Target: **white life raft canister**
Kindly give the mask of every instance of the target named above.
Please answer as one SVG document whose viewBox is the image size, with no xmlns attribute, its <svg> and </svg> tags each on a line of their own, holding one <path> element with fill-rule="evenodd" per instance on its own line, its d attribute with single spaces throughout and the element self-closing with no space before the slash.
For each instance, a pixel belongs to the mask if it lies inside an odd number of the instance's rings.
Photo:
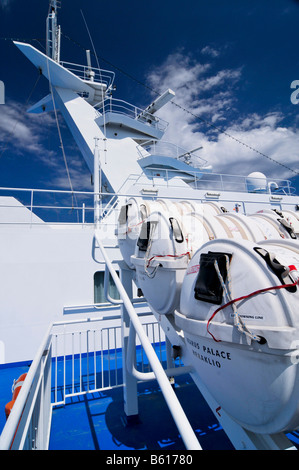
<svg viewBox="0 0 299 470">
<path fill-rule="evenodd" d="M 225 240 L 216 240 L 206 243 L 193 257 L 188 266 L 184 279 L 181 292 L 180 307 L 175 313 L 176 325 L 183 330 L 188 351 L 193 365 L 211 393 L 227 413 L 245 428 L 254 432 L 271 434 L 296 429 L 299 425 L 299 319 L 298 314 L 299 296 L 296 273 L 299 273 L 299 257 L 297 244 L 292 241 L 285 242 L 281 239 L 279 244 L 264 242 L 259 244 L 247 241 Z"/>
<path fill-rule="evenodd" d="M 189 207 L 184 206 L 185 212 L 180 204 L 176 217 L 170 217 L 168 212 L 154 212 L 144 222 L 142 232 L 137 244 L 135 253 L 131 258 L 131 262 L 135 267 L 138 284 L 148 302 L 157 313 L 162 314 L 172 313 L 178 308 L 181 286 L 189 260 L 198 249 L 207 241 L 219 238 L 241 239 L 254 241 L 264 239 L 263 233 L 255 222 L 242 216 L 222 212 L 221 208 L 217 205 L 193 203 L 193 207 L 197 209 L 197 212 L 189 212 Z"/>
<path fill-rule="evenodd" d="M 278 211 L 270 210 L 262 210 L 256 213 L 252 214 L 247 217 L 254 220 L 261 228 L 264 232 L 267 239 L 276 238 L 287 238 L 296 239 L 297 237 L 294 224 L 290 222 L 290 218 L 285 218 L 283 214 Z M 297 224 L 296 227 L 297 230 Z"/>
<path fill-rule="evenodd" d="M 125 261 L 130 268 L 134 270 L 134 266 L 130 260 L 131 255 L 134 254 L 136 243 L 140 233 L 142 223 L 150 214 L 153 210 L 160 210 L 162 211 L 167 209 L 167 205 L 163 200 L 155 201 L 147 201 L 140 198 L 130 198 L 125 205 L 122 206 L 119 215 L 117 232 L 118 242 L 121 253 Z"/>
</svg>

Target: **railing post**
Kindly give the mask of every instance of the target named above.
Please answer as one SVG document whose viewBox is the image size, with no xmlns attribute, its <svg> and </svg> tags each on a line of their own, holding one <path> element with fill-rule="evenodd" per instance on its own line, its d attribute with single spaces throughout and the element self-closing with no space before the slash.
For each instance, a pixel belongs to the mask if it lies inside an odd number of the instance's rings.
<svg viewBox="0 0 299 470">
<path fill-rule="evenodd" d="M 121 317 L 122 339 L 122 349 L 123 355 L 122 359 L 123 363 L 123 380 L 124 386 L 123 390 L 124 396 L 124 417 L 126 425 L 135 424 L 138 420 L 138 408 L 137 385 L 137 379 L 127 371 L 127 360 L 130 326 L 130 316 L 123 302 L 121 306 Z M 132 271 L 125 266 L 125 262 L 120 265 L 120 275 L 121 281 L 129 297 L 132 298 Z"/>
<path fill-rule="evenodd" d="M 30 228 L 32 227 L 32 223 L 33 209 L 33 200 L 34 192 L 32 188 L 31 192 L 31 196 L 30 211 Z"/>
<path fill-rule="evenodd" d="M 106 252 L 99 235 L 99 231 L 95 230 L 95 241 L 107 265 L 113 279 L 119 292 L 120 296 L 123 301 L 123 307 L 128 311 L 127 313 L 138 336 L 151 365 L 152 369 L 161 388 L 161 390 L 180 433 L 187 449 L 202 449 L 195 434 L 189 422 L 177 397 L 174 392 L 162 366 L 146 334 L 124 286 L 118 276 L 113 266 L 111 261 Z M 128 275 L 124 281 L 124 282 L 127 287 Z M 126 328 L 128 323 L 127 321 Z"/>
<path fill-rule="evenodd" d="M 101 189 L 100 172 L 100 159 L 98 146 L 98 142 L 99 138 L 95 137 L 94 140 L 95 140 L 94 159 L 94 223 L 96 228 L 98 228 L 100 223 L 100 193 Z"/>
<path fill-rule="evenodd" d="M 85 203 L 83 203 L 82 206 L 82 223 L 84 226 L 85 222 Z"/>
<path fill-rule="evenodd" d="M 46 355 L 45 359 L 44 374 L 44 407 L 43 411 L 44 415 L 43 441 L 43 449 L 48 449 L 50 436 L 52 407 L 51 404 L 51 395 L 52 373 L 52 340 L 47 351 L 45 351 Z"/>
</svg>

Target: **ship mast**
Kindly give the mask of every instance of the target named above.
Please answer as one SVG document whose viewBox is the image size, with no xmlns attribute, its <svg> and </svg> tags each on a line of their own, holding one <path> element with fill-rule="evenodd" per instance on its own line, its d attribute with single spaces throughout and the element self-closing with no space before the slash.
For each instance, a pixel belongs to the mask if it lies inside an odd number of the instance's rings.
<svg viewBox="0 0 299 470">
<path fill-rule="evenodd" d="M 46 22 L 46 51 L 47 55 L 55 61 L 59 63 L 60 59 L 60 49 L 61 29 L 59 25 L 57 27 L 57 11 L 60 6 L 61 2 L 58 0 L 50 0 L 48 16 Z"/>
</svg>

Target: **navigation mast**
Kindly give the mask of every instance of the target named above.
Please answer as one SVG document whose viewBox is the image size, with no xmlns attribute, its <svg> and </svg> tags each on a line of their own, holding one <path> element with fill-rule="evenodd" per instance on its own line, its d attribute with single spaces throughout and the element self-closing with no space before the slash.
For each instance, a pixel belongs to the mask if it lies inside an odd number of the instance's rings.
<svg viewBox="0 0 299 470">
<path fill-rule="evenodd" d="M 59 63 L 60 59 L 60 51 L 61 29 L 59 24 L 57 27 L 57 11 L 59 7 L 60 9 L 61 3 L 59 0 L 50 0 L 49 7 L 49 11 L 46 22 L 46 54 L 55 61 Z"/>
</svg>

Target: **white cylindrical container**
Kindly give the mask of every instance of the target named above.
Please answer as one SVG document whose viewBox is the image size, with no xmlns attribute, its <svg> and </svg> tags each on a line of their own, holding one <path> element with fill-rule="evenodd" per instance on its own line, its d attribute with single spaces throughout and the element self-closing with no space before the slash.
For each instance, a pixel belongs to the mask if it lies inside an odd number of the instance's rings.
<svg viewBox="0 0 299 470">
<path fill-rule="evenodd" d="M 258 244 L 249 241 L 223 240 L 209 242 L 199 249 L 188 265 L 181 290 L 180 307 L 175 316 L 176 325 L 183 330 L 186 343 L 192 363 L 210 392 L 228 414 L 245 428 L 254 432 L 271 434 L 296 429 L 299 425 L 299 370 L 298 366 L 299 338 L 299 322 L 298 313 L 299 293 L 289 266 L 299 269 L 299 255 L 294 242 L 281 240 L 276 246 L 275 241 Z M 221 308 L 235 299 L 239 300 Z"/>
<path fill-rule="evenodd" d="M 248 217 L 253 219 L 260 227 L 263 231 L 265 235 L 266 239 L 279 238 L 296 238 L 296 235 L 291 232 L 293 232 L 292 227 L 289 227 L 289 223 L 282 217 L 275 212 L 271 210 L 262 210 L 256 213 L 252 214 L 251 213 Z"/>
<path fill-rule="evenodd" d="M 144 240 L 143 244 L 141 237 L 137 243 L 135 253 L 131 258 L 131 264 L 135 266 L 138 284 L 147 300 L 154 310 L 160 314 L 173 313 L 178 306 L 180 291 L 184 272 L 191 257 L 203 244 L 210 240 L 221 238 L 249 240 L 257 240 L 264 239 L 263 233 L 253 219 L 249 220 L 244 216 L 221 212 L 221 208 L 216 204 L 198 204 L 191 202 L 184 201 L 173 205 L 171 214 L 175 214 L 175 218 L 171 216 L 170 212 L 154 212 L 144 222 L 142 233 Z M 189 212 L 193 207 L 199 210 L 195 212 Z"/>
<path fill-rule="evenodd" d="M 151 307 L 159 314 L 173 313 L 178 306 L 182 281 L 188 263 L 194 252 L 204 243 L 214 238 L 227 236 L 223 226 L 214 215 L 205 215 L 215 211 L 208 205 L 198 205 L 199 212 L 189 212 L 197 205 L 188 204 L 184 201 L 170 206 L 168 211 L 162 212 L 153 212 L 144 222 L 136 248 L 135 253 L 131 258 L 131 263 L 135 266 L 138 284 Z"/>
<path fill-rule="evenodd" d="M 256 221 L 242 214 L 226 213 L 227 214 L 218 215 L 217 218 L 218 219 L 227 225 L 228 229 L 231 233 L 231 237 L 228 231 L 228 238 L 236 238 L 255 241 L 264 240 L 265 238 L 264 232 Z"/>
<path fill-rule="evenodd" d="M 125 261 L 130 268 L 134 270 L 134 266 L 129 259 L 133 253 L 134 255 L 136 243 L 138 239 L 143 221 L 149 216 L 152 211 L 157 210 L 163 211 L 164 210 L 168 210 L 167 205 L 164 201 L 160 200 L 156 201 L 147 201 L 140 198 L 130 198 L 124 206 L 122 206 L 119 217 L 117 232 L 119 248 Z"/>
<path fill-rule="evenodd" d="M 296 212 L 292 211 L 284 210 L 282 213 L 284 217 L 291 226 L 298 237 L 299 234 L 299 216 Z"/>
<path fill-rule="evenodd" d="M 186 267 L 190 258 L 189 243 L 182 230 L 182 225 L 179 219 L 174 217 L 169 217 L 169 213 L 154 212 L 143 223 L 139 238 L 136 245 L 135 253 L 131 258 L 131 263 L 135 266 L 138 284 L 147 300 L 154 310 L 162 314 L 168 313 L 174 310 L 179 301 L 180 288 Z"/>
</svg>

